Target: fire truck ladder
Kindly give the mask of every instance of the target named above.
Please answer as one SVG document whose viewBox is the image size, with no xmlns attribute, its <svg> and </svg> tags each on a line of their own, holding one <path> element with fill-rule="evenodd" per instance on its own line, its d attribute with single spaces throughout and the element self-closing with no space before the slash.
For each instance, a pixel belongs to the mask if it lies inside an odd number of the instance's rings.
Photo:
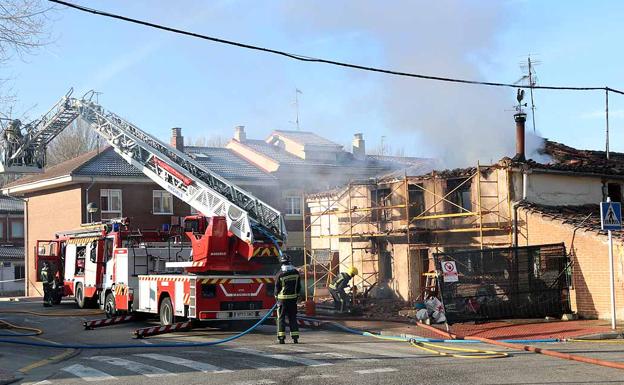
<svg viewBox="0 0 624 385">
<path fill-rule="evenodd" d="M 264 236 L 268 235 L 285 242 L 287 234 L 283 218 L 280 212 L 229 181 L 206 168 L 184 153 L 164 143 L 117 115 L 106 110 L 92 100 L 94 92 L 89 92 L 80 99 L 71 98 L 71 90 L 42 118 L 25 126 L 26 131 L 24 135 L 18 135 L 18 141 L 13 134 L 11 142 L 4 133 L 2 146 L 3 154 L 0 172 L 40 172 L 45 165 L 45 148 L 52 139 L 79 117 L 107 141 L 121 157 L 140 170 L 153 181 L 204 215 L 225 217 L 231 232 L 244 241 L 253 242 L 254 234 Z"/>
</svg>

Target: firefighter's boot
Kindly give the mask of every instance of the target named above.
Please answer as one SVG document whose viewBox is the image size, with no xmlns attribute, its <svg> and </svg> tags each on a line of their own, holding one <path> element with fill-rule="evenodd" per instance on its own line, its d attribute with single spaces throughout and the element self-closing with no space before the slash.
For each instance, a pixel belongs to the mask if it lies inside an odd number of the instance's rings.
<svg viewBox="0 0 624 385">
<path fill-rule="evenodd" d="M 278 337 L 279 344 L 285 344 L 285 337 Z"/>
<path fill-rule="evenodd" d="M 298 340 L 299 338 L 300 337 L 296 336 L 291 337 L 293 338 L 293 342 L 294 344 L 298 344 Z"/>
</svg>

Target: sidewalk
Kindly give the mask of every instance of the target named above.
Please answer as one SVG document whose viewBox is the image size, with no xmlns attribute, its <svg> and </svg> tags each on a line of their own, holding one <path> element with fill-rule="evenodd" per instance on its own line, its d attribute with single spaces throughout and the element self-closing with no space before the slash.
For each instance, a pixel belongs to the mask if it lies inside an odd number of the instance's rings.
<svg viewBox="0 0 624 385">
<path fill-rule="evenodd" d="M 481 324 L 469 323 L 449 325 L 449 332 L 460 337 L 473 336 L 494 339 L 546 339 L 555 338 L 559 339 L 580 338 L 602 339 L 621 338 L 624 329 L 620 328 L 616 331 L 611 330 L 609 321 L 601 320 L 548 321 L 539 319 L 496 321 Z M 447 332 L 444 324 L 430 326 L 387 321 L 373 321 L 363 320 L 336 321 L 348 327 L 389 335 L 413 337 L 417 336 L 427 338 L 452 338 Z"/>
</svg>

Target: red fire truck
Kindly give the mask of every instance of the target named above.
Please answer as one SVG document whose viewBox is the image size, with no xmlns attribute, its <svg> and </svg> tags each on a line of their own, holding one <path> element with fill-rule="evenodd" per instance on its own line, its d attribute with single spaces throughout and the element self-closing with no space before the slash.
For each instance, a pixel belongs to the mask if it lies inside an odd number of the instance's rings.
<svg viewBox="0 0 624 385">
<path fill-rule="evenodd" d="M 106 110 L 92 100 L 94 93 L 88 93 L 80 99 L 71 98 L 71 90 L 43 117 L 26 125 L 23 135 L 6 136 L 0 144 L 0 173 L 17 173 L 40 172 L 45 164 L 45 147 L 52 139 L 79 117 L 108 142 L 121 157 L 140 170 L 153 181 L 202 214 L 186 217 L 181 226 L 168 226 L 158 229 L 137 229 L 123 219 L 102 223 L 84 225 L 79 229 L 57 232 L 54 239 L 37 241 L 37 273 L 46 261 L 57 276 L 57 302 L 64 296 L 74 296 L 79 307 L 98 305 L 110 316 L 121 313 L 158 313 L 162 324 L 169 325 L 177 318 L 227 321 L 260 319 L 272 308 L 274 284 L 272 274 L 278 268 L 278 255 L 287 235 L 282 214 L 256 197 L 200 164 L 186 154 L 162 142 L 115 114 Z"/>
</svg>

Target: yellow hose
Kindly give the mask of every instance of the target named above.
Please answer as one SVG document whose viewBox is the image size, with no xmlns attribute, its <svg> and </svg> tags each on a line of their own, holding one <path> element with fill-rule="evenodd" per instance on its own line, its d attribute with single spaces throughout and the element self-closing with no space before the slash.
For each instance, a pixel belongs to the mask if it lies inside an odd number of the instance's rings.
<svg viewBox="0 0 624 385">
<path fill-rule="evenodd" d="M 505 352 L 474 349 L 449 347 L 432 343 L 409 340 L 410 344 L 415 347 L 425 351 L 443 356 L 473 359 L 485 359 L 502 358 L 510 356 Z M 386 340 L 405 342 L 407 339 L 400 337 L 386 336 L 375 334 L 368 332 L 364 332 L 363 335 L 379 339 Z M 471 353 L 475 353 L 469 355 L 465 354 L 449 353 L 433 349 L 431 348 L 436 348 L 442 350 Z"/>
<path fill-rule="evenodd" d="M 61 312 L 43 313 L 33 311 L 19 310 L 0 310 L 0 314 L 28 314 L 38 316 L 47 317 L 45 316 L 54 317 L 75 317 L 82 316 L 99 315 L 103 315 L 103 311 L 94 311 L 78 313 L 63 313 Z"/>
<path fill-rule="evenodd" d="M 23 330 L 34 332 L 38 335 L 44 334 L 43 333 L 43 331 L 39 329 L 22 326 L 15 325 L 3 320 L 0 320 L 0 328 Z M 20 335 L 15 335 L 18 336 Z"/>
<path fill-rule="evenodd" d="M 509 355 L 505 352 L 485 350 L 464 348 L 449 347 L 431 343 L 412 340 L 409 341 L 411 345 L 422 350 L 439 355 L 458 358 L 475 359 L 491 359 L 508 357 Z M 469 355 L 465 354 L 449 353 L 440 350 L 474 353 Z M 434 348 L 441 349 L 439 350 L 433 349 Z"/>
</svg>

